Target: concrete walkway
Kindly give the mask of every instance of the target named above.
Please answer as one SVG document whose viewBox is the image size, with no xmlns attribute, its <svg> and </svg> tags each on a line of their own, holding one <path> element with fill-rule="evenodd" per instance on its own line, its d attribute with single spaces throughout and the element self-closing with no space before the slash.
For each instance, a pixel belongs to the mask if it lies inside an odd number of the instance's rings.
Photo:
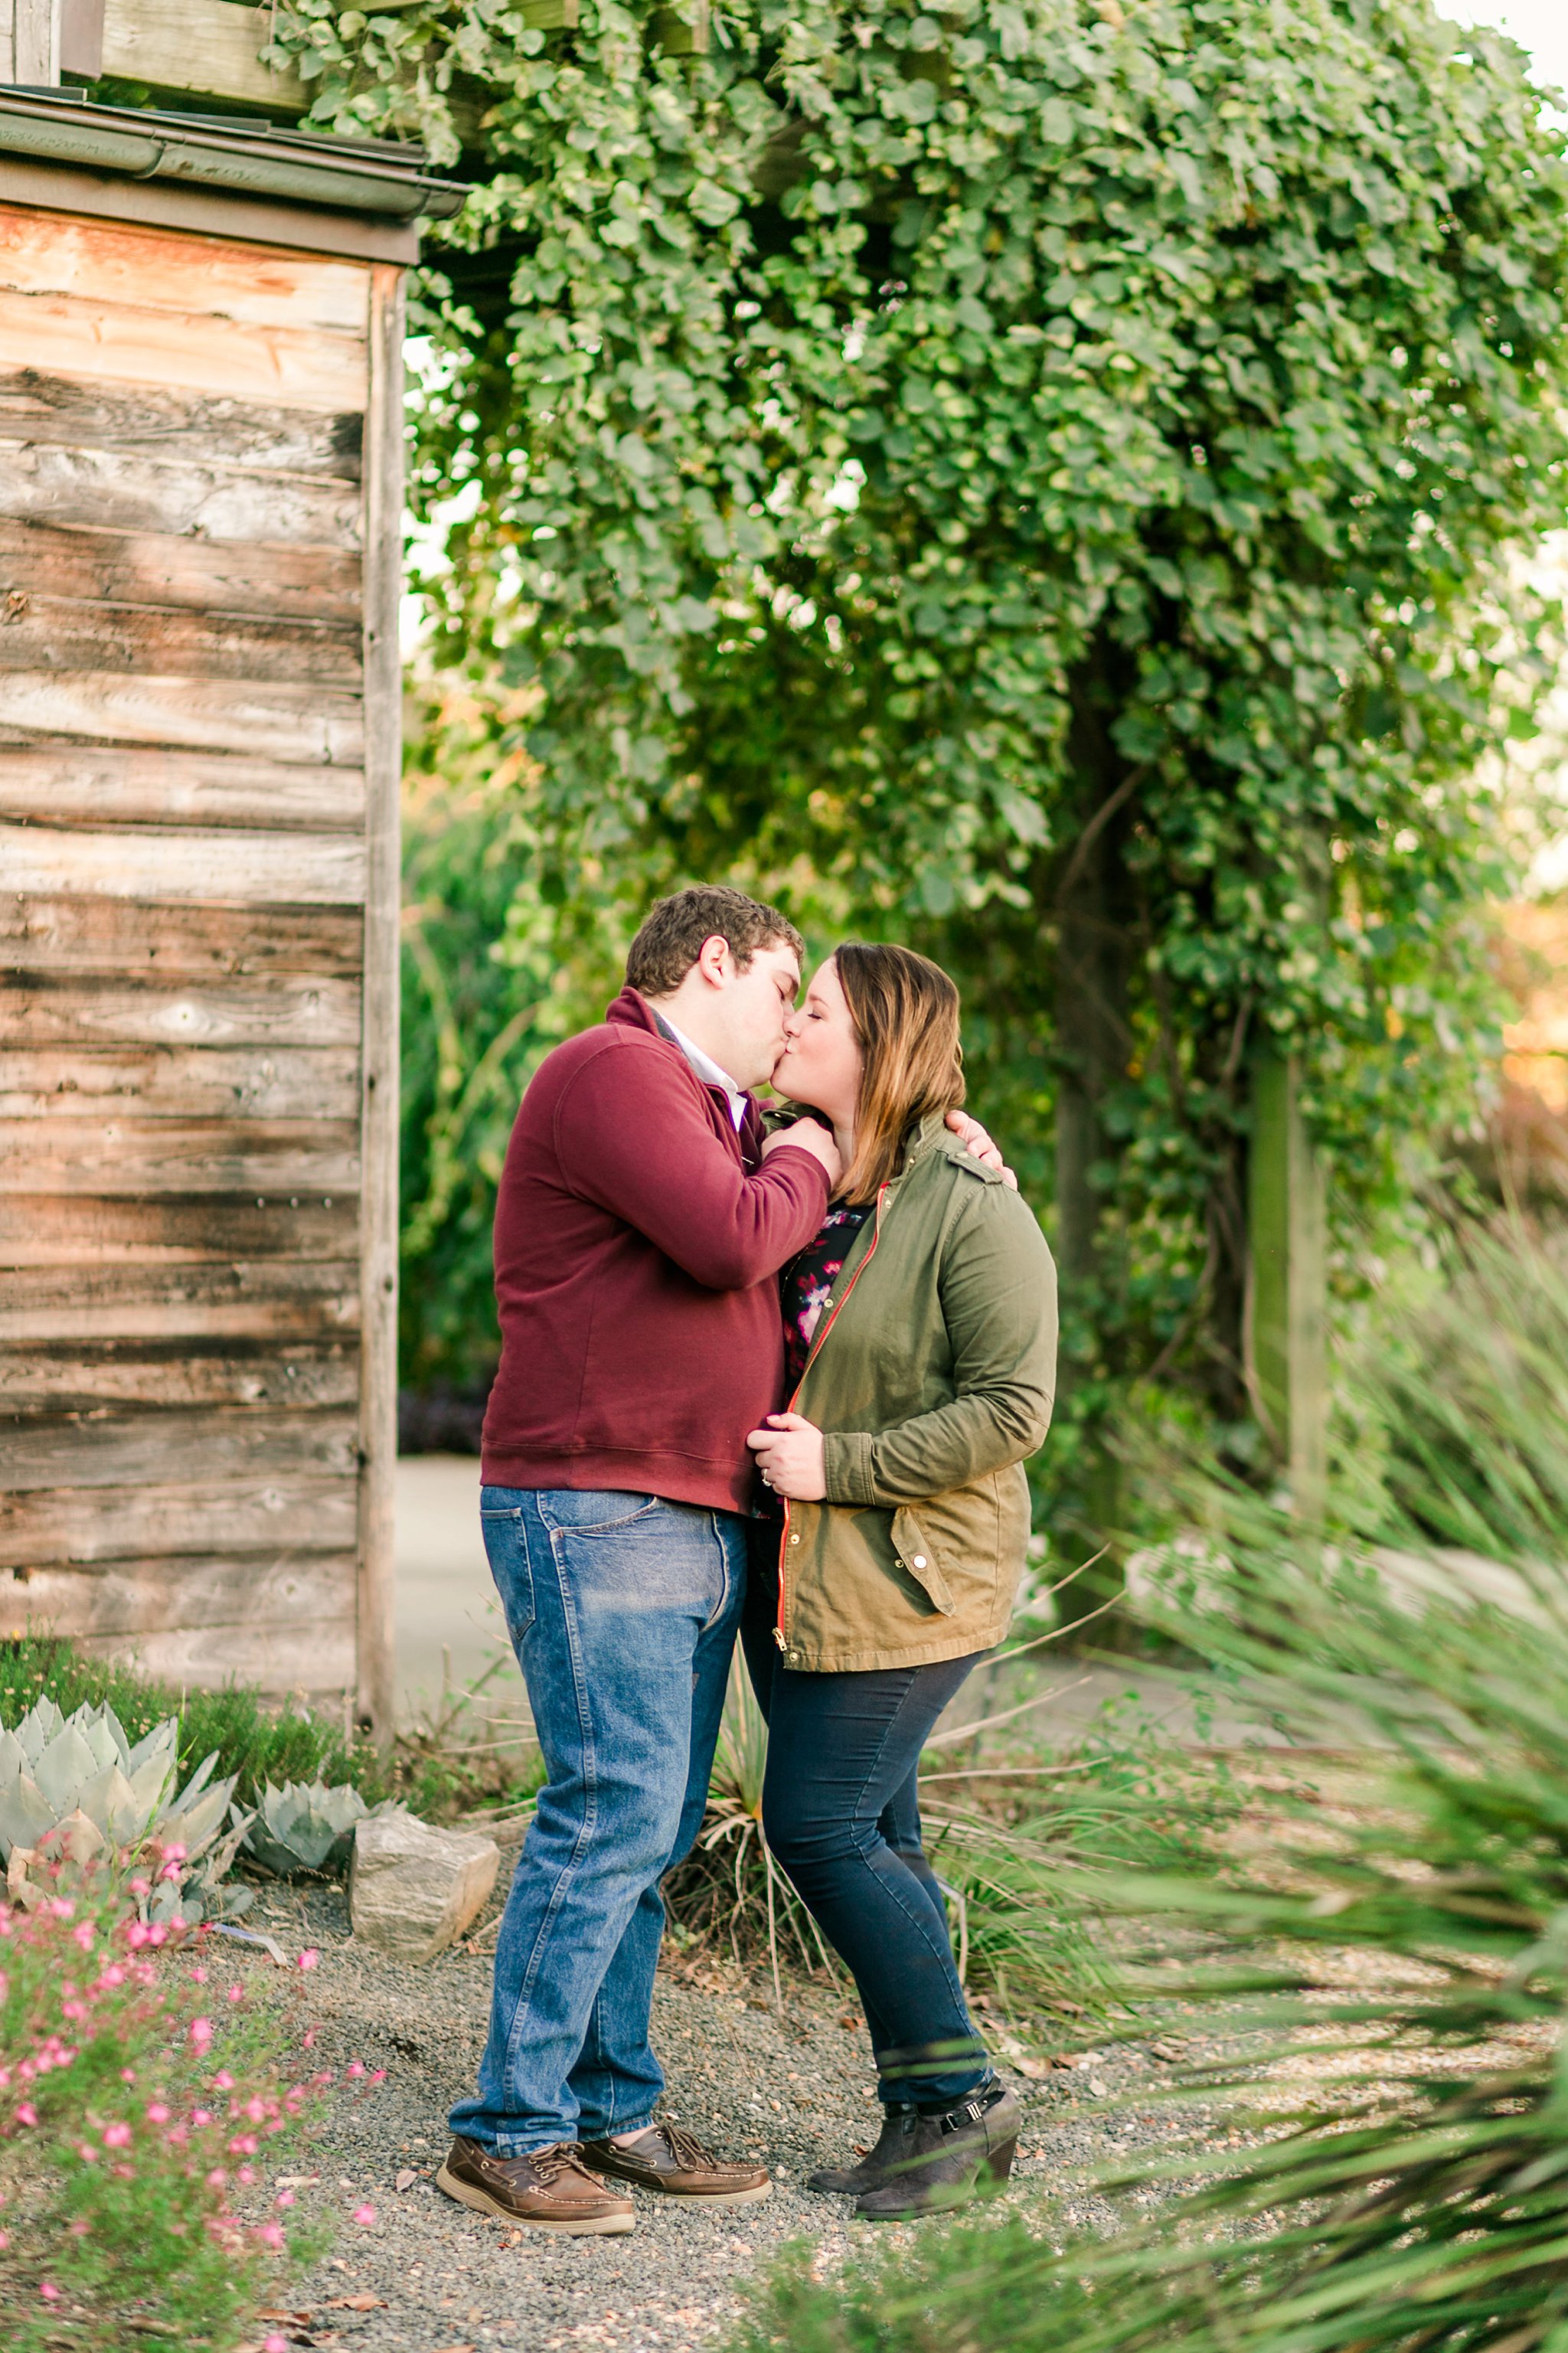
<svg viewBox="0 0 1568 2353">
<path fill-rule="evenodd" d="M 400 1715 L 406 1718 L 428 1714 L 440 1701 L 444 1684 L 461 1693 L 500 1656 L 504 1663 L 485 1688 L 486 1715 L 506 1715 L 526 1707 L 521 1681 L 514 1663 L 482 1543 L 479 1514 L 479 1466 L 477 1458 L 419 1454 L 399 1460 L 396 1477 L 397 1680 Z"/>
</svg>

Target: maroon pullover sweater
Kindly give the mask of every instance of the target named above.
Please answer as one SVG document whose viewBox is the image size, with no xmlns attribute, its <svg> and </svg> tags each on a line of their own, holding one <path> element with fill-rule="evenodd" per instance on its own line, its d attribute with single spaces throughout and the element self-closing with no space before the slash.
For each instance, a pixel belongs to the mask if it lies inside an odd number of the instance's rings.
<svg viewBox="0 0 1568 2353">
<path fill-rule="evenodd" d="M 826 1171 L 807 1151 L 781 1147 L 763 1165 L 761 1116 L 752 1103 L 739 1135 L 721 1090 L 703 1084 L 677 1044 L 660 1034 L 650 1005 L 628 986 L 609 1009 L 605 1022 L 552 1050 L 528 1084 L 511 1135 L 496 1207 L 494 1268 L 503 1348 L 483 1428 L 482 1481 L 498 1487 L 636 1490 L 697 1505 L 747 1511 L 753 1474 L 745 1435 L 780 1403 L 784 1356 L 776 1271 L 820 1229 L 829 1196 Z"/>
</svg>

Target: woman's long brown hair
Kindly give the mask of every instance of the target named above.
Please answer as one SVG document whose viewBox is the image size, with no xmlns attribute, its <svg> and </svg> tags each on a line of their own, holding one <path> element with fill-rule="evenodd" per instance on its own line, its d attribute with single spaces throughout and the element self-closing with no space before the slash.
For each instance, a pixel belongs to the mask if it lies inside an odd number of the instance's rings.
<svg viewBox="0 0 1568 2353">
<path fill-rule="evenodd" d="M 963 1103 L 965 1092 L 959 1029 L 960 998 L 955 984 L 935 963 L 902 946 L 847 943 L 838 948 L 833 960 L 863 1055 L 853 1158 L 837 1191 L 849 1203 L 868 1201 L 900 1171 L 911 1133 L 929 1113 L 947 1112 Z"/>
</svg>

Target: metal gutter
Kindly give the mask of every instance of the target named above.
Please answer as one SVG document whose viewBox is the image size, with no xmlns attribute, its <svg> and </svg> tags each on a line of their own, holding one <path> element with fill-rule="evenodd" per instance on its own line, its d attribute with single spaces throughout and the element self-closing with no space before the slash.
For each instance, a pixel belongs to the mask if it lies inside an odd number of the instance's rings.
<svg viewBox="0 0 1568 2353">
<path fill-rule="evenodd" d="M 423 150 L 399 142 L 341 139 L 275 129 L 268 123 L 154 112 L 93 104 L 68 94 L 0 87 L 0 155 L 7 153 L 148 181 L 161 180 L 403 221 L 451 217 L 467 199 L 467 186 L 425 174 Z"/>
</svg>

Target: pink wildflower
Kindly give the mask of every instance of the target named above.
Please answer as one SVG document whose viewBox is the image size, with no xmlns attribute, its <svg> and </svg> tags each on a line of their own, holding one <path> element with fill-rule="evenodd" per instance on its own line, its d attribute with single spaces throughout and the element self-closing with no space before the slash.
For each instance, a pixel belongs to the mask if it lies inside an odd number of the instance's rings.
<svg viewBox="0 0 1568 2353">
<path fill-rule="evenodd" d="M 147 2106 L 145 2113 L 148 2121 L 155 2125 L 165 2125 L 170 2119 L 171 2112 L 167 2105 L 160 2102 L 153 2102 Z"/>
<path fill-rule="evenodd" d="M 227 2179 L 226 2171 L 221 2168 L 213 2168 L 205 2176 L 205 2186 L 216 2190 L 221 2190 L 226 2186 Z"/>
<path fill-rule="evenodd" d="M 227 1989 L 227 2000 L 232 2004 L 237 2004 L 244 2000 L 244 1989 L 242 1985 L 235 1983 Z"/>
<path fill-rule="evenodd" d="M 358 2225 L 368 2228 L 374 2225 L 376 2220 L 376 2209 L 366 2202 L 355 2209 L 351 2219 Z"/>
<path fill-rule="evenodd" d="M 289 2353 L 287 2338 L 275 2331 L 262 2341 L 262 2353 Z"/>
<path fill-rule="evenodd" d="M 236 2081 L 226 2070 L 219 2070 L 212 2079 L 213 2088 L 222 2091 L 233 2090 Z"/>
<path fill-rule="evenodd" d="M 132 2139 L 132 2128 L 128 2123 L 117 2121 L 103 2127 L 102 2138 L 106 2147 L 118 2148 L 128 2147 Z"/>
<path fill-rule="evenodd" d="M 53 2304 L 60 2299 L 60 2291 L 55 2284 L 46 2279 L 40 2284 L 38 2293 L 41 2299 L 47 2303 Z"/>
<path fill-rule="evenodd" d="M 368 2078 L 369 2084 L 377 2084 L 386 2080 L 387 2072 L 384 2067 L 372 2072 Z"/>
<path fill-rule="evenodd" d="M 213 2040 L 214 2031 L 211 2021 L 204 2015 L 192 2020 L 188 2031 L 189 2039 L 199 2053 L 205 2052 Z"/>
<path fill-rule="evenodd" d="M 241 2183 L 247 2186 L 253 2184 L 256 2179 L 256 2168 L 248 2164 L 238 2168 L 236 2178 Z"/>
<path fill-rule="evenodd" d="M 195 2126 L 202 2127 L 211 2124 L 213 2120 L 212 2111 L 199 2107 L 193 2111 L 191 2121 Z"/>
<path fill-rule="evenodd" d="M 345 2071 L 346 2076 L 350 2078 L 357 2078 L 365 2073 L 362 2062 L 355 2060 L 349 2063 Z"/>
<path fill-rule="evenodd" d="M 82 1920 L 72 1930 L 73 1940 L 84 1953 L 90 1950 L 95 1936 L 94 1924 L 89 1920 Z"/>
<path fill-rule="evenodd" d="M 188 1973 L 190 1981 L 198 1984 L 203 1984 L 206 1982 L 208 1974 L 205 1967 L 195 1966 Z"/>
<path fill-rule="evenodd" d="M 299 1956 L 298 1966 L 301 1971 L 309 1971 L 313 1969 L 319 1965 L 320 1954 L 316 1948 L 305 1948 Z"/>
<path fill-rule="evenodd" d="M 256 2234 L 263 2243 L 274 2250 L 281 2250 L 285 2243 L 284 2235 L 280 2226 L 274 2221 L 260 2225 Z"/>
<path fill-rule="evenodd" d="M 16 2112 L 17 2124 L 26 2126 L 36 2126 L 38 2121 L 37 2110 L 29 2101 L 19 2104 Z"/>
<path fill-rule="evenodd" d="M 292 2189 L 286 2189 L 278 2192 L 275 2200 L 276 2207 L 281 2211 L 293 2206 L 296 2201 L 296 2195 Z"/>
</svg>

